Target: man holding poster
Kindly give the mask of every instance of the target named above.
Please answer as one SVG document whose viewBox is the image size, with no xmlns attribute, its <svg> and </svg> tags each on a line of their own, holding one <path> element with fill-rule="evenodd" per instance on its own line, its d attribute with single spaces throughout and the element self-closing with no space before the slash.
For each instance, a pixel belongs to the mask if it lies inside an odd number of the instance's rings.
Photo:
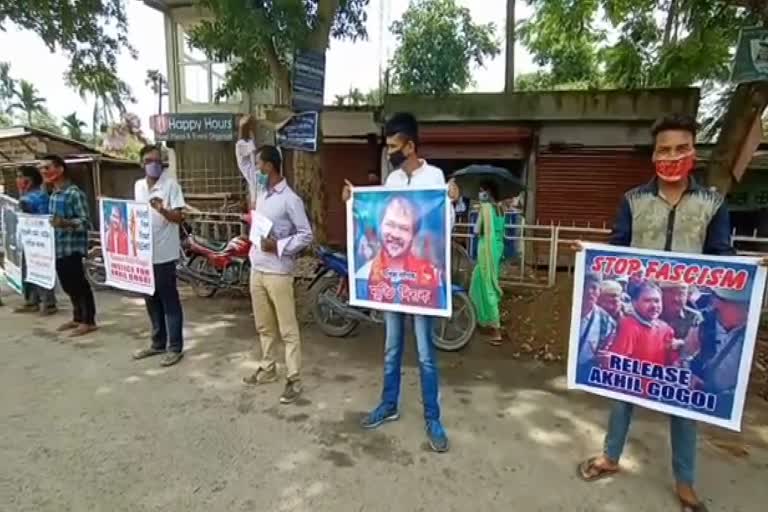
<svg viewBox="0 0 768 512">
<path fill-rule="evenodd" d="M 176 266 L 181 250 L 179 226 L 184 220 L 183 210 L 185 203 L 181 188 L 177 181 L 165 173 L 159 148 L 151 145 L 142 148 L 140 154 L 146 177 L 135 182 L 135 202 L 147 203 L 151 206 L 152 252 L 152 269 L 154 280 L 154 294 L 145 296 L 145 303 L 152 327 L 151 346 L 134 352 L 133 357 L 137 360 L 165 353 L 160 362 L 161 366 L 173 366 L 183 358 L 183 311 L 177 287 Z M 125 241 L 125 251 L 120 254 L 128 254 L 128 240 Z"/>
<path fill-rule="evenodd" d="M 393 170 L 386 179 L 385 188 L 392 189 L 412 188 L 417 190 L 440 189 L 439 193 L 445 198 L 445 178 L 442 170 L 429 164 L 418 156 L 418 123 L 410 113 L 397 113 L 387 121 L 385 131 L 389 160 Z M 385 321 L 386 333 L 383 389 L 380 404 L 363 419 L 362 428 L 371 429 L 399 418 L 399 402 L 402 360 L 405 338 L 405 312 L 374 302 L 373 307 L 385 310 Z M 436 452 L 448 451 L 448 439 L 440 419 L 438 370 L 433 342 L 432 316 L 413 314 L 418 354 L 427 438 L 430 446 Z M 420 216 L 413 204 L 394 195 L 385 208 L 381 229 L 383 239 L 379 259 L 410 254 L 412 239 L 419 230 L 419 224 L 414 217 Z M 420 259 L 410 263 L 419 267 L 413 277 L 432 282 L 435 275 L 431 266 Z M 396 277 L 391 273 L 378 272 L 375 262 L 371 268 L 374 287 Z M 454 203 L 460 196 L 458 188 L 452 181 L 448 188 L 448 196 Z M 343 201 L 349 201 L 352 195 L 352 184 L 347 181 L 342 194 Z M 448 204 L 451 217 L 454 209 Z"/>
<path fill-rule="evenodd" d="M 73 317 L 71 321 L 60 326 L 59 331 L 72 331 L 70 336 L 74 337 L 86 335 L 97 329 L 95 319 L 96 312 L 94 296 L 86 276 L 83 261 L 88 249 L 88 230 L 91 224 L 87 199 L 83 191 L 70 180 L 66 163 L 62 158 L 56 155 L 50 155 L 43 158 L 40 168 L 44 182 L 54 187 L 49 202 L 49 212 L 51 216 L 51 223 L 55 230 L 56 270 L 59 283 L 70 299 L 73 307 Z"/>
<path fill-rule="evenodd" d="M 621 395 L 636 403 L 644 399 L 643 405 L 673 401 L 700 407 L 698 417 L 705 418 L 711 399 L 694 386 L 686 353 L 696 349 L 675 336 L 675 329 L 664 322 L 662 291 L 655 282 L 682 282 L 682 275 L 688 278 L 687 284 L 722 286 L 724 282 L 704 275 L 703 263 L 696 261 L 666 260 L 663 251 L 694 254 L 731 255 L 735 253 L 731 245 L 729 216 L 722 195 L 697 184 L 691 175 L 695 161 L 696 121 L 688 116 L 671 115 L 656 122 L 651 131 L 654 141 L 653 159 L 657 176 L 650 182 L 627 192 L 622 200 L 610 244 L 650 250 L 635 258 L 598 251 L 587 251 L 585 267 L 602 273 L 607 279 L 623 279 L 634 284 L 625 291 L 633 298 L 633 311 L 622 319 L 617 329 L 616 339 L 601 355 L 602 366 L 593 366 L 587 377 L 575 373 L 575 364 L 569 365 L 569 386 L 609 395 Z M 663 403 L 656 410 L 675 410 L 670 419 L 672 462 L 679 502 L 684 511 L 702 511 L 707 509 L 694 490 L 697 433 L 695 421 Z M 579 464 L 579 474 L 586 481 L 594 481 L 619 471 L 619 463 L 628 433 L 634 406 L 628 401 L 616 401 L 612 408 L 603 453 Z M 570 349 L 575 350 L 579 342 L 572 333 Z M 578 326 L 578 317 L 574 311 L 574 323 Z M 584 247 L 577 243 L 577 251 Z"/>
</svg>

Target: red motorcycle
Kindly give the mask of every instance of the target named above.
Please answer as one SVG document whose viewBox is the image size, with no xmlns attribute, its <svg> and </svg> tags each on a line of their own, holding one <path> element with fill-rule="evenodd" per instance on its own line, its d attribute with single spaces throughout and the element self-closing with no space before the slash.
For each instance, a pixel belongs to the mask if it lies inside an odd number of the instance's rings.
<svg viewBox="0 0 768 512">
<path fill-rule="evenodd" d="M 240 236 L 235 237 L 228 242 L 217 242 L 193 234 L 189 225 L 183 225 L 182 230 L 182 250 L 183 256 L 177 267 L 177 275 L 180 280 L 188 283 L 199 297 L 208 298 L 213 297 L 218 291 L 223 289 L 234 290 L 241 293 L 249 294 L 249 287 L 250 267 L 249 254 L 251 243 L 246 237 Z M 247 215 L 243 217 L 244 222 L 249 223 L 249 219 Z"/>
</svg>

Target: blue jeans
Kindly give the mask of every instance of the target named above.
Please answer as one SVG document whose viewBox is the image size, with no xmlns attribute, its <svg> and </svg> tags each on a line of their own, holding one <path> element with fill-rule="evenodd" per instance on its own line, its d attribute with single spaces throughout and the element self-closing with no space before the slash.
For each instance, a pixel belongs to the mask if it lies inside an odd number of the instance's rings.
<svg viewBox="0 0 768 512">
<path fill-rule="evenodd" d="M 153 265 L 155 285 L 155 295 L 145 297 L 145 302 L 152 326 L 152 348 L 165 351 L 166 347 L 169 352 L 183 352 L 183 312 L 177 287 L 176 274 L 176 261 Z"/>
<path fill-rule="evenodd" d="M 439 420 L 440 412 L 438 396 L 439 380 L 435 351 L 432 341 L 432 318 L 424 316 L 413 316 L 415 333 L 417 344 L 424 412 L 425 420 Z M 405 337 L 405 319 L 407 315 L 401 313 L 385 312 L 386 335 L 384 373 L 384 382 L 382 396 L 382 404 L 393 411 L 398 409 L 401 379 L 401 368 Z"/>
<path fill-rule="evenodd" d="M 697 423 L 693 420 L 670 415 L 670 432 L 672 452 L 672 462 L 674 475 L 678 484 L 693 486 L 695 475 L 697 432 Z M 632 404 L 616 400 L 611 411 L 609 425 L 604 444 L 604 453 L 611 461 L 618 462 L 621 456 L 626 440 L 634 408 Z"/>
</svg>

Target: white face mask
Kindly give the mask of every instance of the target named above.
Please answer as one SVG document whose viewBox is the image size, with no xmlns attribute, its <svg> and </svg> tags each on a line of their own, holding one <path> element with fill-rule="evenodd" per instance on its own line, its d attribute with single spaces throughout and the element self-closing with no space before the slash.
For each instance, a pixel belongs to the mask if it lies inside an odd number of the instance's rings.
<svg viewBox="0 0 768 512">
<path fill-rule="evenodd" d="M 478 199 L 482 202 L 485 202 L 490 201 L 490 196 L 488 192 L 486 191 L 480 191 L 478 195 Z"/>
</svg>

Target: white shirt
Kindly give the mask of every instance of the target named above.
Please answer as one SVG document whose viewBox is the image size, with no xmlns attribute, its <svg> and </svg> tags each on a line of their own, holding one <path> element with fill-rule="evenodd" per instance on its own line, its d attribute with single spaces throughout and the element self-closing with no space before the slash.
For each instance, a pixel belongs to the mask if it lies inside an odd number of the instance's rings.
<svg viewBox="0 0 768 512">
<path fill-rule="evenodd" d="M 421 166 L 415 170 L 409 175 L 401 169 L 395 170 L 388 175 L 384 186 L 393 188 L 404 187 L 421 187 L 425 188 L 432 187 L 441 187 L 446 185 L 445 175 L 441 169 L 431 165 L 425 160 L 420 160 Z M 455 222 L 455 208 L 452 204 L 451 211 L 452 215 L 451 220 L 451 229 Z"/>
<path fill-rule="evenodd" d="M 179 225 L 169 221 L 150 206 L 153 242 L 153 264 L 159 264 L 178 260 L 180 253 L 180 240 Z M 142 203 L 149 203 L 150 199 L 158 198 L 162 200 L 163 207 L 168 210 L 180 209 L 186 207 L 181 188 L 177 181 L 164 172 L 150 190 L 145 177 L 137 181 L 134 188 L 135 200 Z"/>
</svg>

